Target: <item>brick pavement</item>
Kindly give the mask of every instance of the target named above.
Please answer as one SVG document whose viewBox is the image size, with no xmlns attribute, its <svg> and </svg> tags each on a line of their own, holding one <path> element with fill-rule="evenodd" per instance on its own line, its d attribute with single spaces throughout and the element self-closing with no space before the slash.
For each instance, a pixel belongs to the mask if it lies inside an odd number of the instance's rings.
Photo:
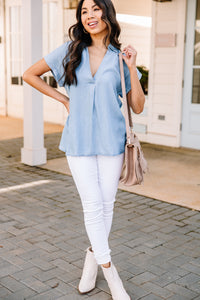
<svg viewBox="0 0 200 300">
<path fill-rule="evenodd" d="M 79 197 L 71 177 L 35 167 L 24 166 L 19 162 L 21 139 L 0 142 L 0 162 L 1 166 L 0 181 L 0 300 L 7 300 L 74 300 L 78 299 L 107 300 L 111 298 L 100 268 L 98 273 L 96 289 L 84 296 L 79 295 L 76 288 L 80 278 L 85 255 L 84 251 L 89 244 L 83 223 L 83 217 Z M 151 300 L 164 299 L 173 300 L 200 299 L 200 212 L 122 191 L 118 191 L 110 239 L 111 254 L 126 288 L 133 299 Z M 54 134 L 45 136 L 49 159 L 64 155 L 57 148 L 60 134 Z M 21 185 L 34 182 L 33 186 L 26 187 Z"/>
</svg>

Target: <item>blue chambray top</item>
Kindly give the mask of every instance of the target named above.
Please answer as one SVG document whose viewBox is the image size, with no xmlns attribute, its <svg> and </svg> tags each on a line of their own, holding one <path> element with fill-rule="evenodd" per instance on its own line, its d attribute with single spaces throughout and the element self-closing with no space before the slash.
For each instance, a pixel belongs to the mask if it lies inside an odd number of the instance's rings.
<svg viewBox="0 0 200 300">
<path fill-rule="evenodd" d="M 63 151 L 68 155 L 73 156 L 83 156 L 102 155 L 113 156 L 123 153 L 125 149 L 126 135 L 125 119 L 121 110 L 122 103 L 118 95 L 122 96 L 121 81 L 120 75 L 119 60 L 118 56 L 119 50 L 110 44 L 106 53 L 95 75 L 92 76 L 90 67 L 88 46 L 83 50 L 80 65 L 76 68 L 76 73 L 78 84 L 69 86 L 64 84 L 64 77 L 62 77 L 64 70 L 62 62 L 67 53 L 70 41 L 68 41 L 44 57 L 46 62 L 50 68 L 55 79 L 60 86 L 64 86 L 70 99 L 70 111 L 63 130 L 60 142 L 59 149 Z M 131 89 L 129 69 L 124 61 L 124 66 L 126 89 L 127 94 Z M 137 70 L 139 80 L 142 74 Z"/>
</svg>

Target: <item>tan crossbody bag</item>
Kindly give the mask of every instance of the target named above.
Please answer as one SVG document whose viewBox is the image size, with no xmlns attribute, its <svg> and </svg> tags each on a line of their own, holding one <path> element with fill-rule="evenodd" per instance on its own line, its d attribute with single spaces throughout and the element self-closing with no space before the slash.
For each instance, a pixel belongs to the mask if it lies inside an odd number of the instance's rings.
<svg viewBox="0 0 200 300">
<path fill-rule="evenodd" d="M 145 158 L 139 141 L 136 135 L 133 130 L 133 124 L 130 107 L 127 100 L 126 93 L 124 73 L 122 53 L 120 51 L 119 55 L 120 71 L 121 75 L 122 97 L 126 127 L 126 139 L 125 152 L 124 161 L 120 178 L 120 182 L 128 186 L 140 184 L 144 181 L 144 176 L 143 176 L 147 169 L 147 162 Z"/>
</svg>

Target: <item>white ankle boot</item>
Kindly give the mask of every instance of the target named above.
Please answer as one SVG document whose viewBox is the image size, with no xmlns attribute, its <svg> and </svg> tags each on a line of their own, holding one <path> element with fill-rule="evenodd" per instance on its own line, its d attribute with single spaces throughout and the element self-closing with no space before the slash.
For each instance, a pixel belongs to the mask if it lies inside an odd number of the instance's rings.
<svg viewBox="0 0 200 300">
<path fill-rule="evenodd" d="M 89 292 L 95 288 L 96 279 L 98 270 L 98 265 L 94 256 L 94 253 L 89 249 L 92 247 L 88 247 L 85 251 L 86 251 L 86 255 L 84 265 L 82 274 L 81 279 L 79 283 L 78 290 L 80 294 L 84 294 Z"/>
<path fill-rule="evenodd" d="M 110 289 L 113 300 L 131 300 L 130 296 L 129 296 L 125 290 L 122 282 L 115 267 L 112 261 L 110 267 L 106 268 L 101 265 L 101 267 L 103 271 L 103 273 Z"/>
</svg>

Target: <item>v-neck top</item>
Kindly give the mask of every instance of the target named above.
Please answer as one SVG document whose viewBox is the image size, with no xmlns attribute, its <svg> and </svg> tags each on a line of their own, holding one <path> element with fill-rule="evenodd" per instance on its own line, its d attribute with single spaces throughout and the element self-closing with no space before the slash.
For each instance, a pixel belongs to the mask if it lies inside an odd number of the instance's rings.
<svg viewBox="0 0 200 300">
<path fill-rule="evenodd" d="M 69 104 L 70 108 L 70 112 L 67 118 L 62 134 L 59 146 L 60 150 L 65 152 L 68 156 L 82 156 L 103 155 L 112 156 L 121 154 L 125 151 L 126 134 L 125 119 L 121 109 L 122 103 L 119 97 L 122 93 L 118 52 L 121 52 L 116 48 L 110 44 L 104 57 L 99 67 L 94 76 L 91 73 L 88 46 L 82 51 L 81 62 L 76 69 L 77 84 L 68 85 L 64 84 L 64 68 L 62 62 L 68 51 L 68 47 L 71 41 L 68 41 L 44 57 L 46 62 L 50 68 L 55 79 L 61 87 L 65 88 L 70 100 Z M 127 94 L 131 89 L 131 83 L 129 69 L 124 61 L 124 67 L 126 90 Z M 137 70 L 139 79 L 141 79 L 141 73 Z"/>
</svg>

